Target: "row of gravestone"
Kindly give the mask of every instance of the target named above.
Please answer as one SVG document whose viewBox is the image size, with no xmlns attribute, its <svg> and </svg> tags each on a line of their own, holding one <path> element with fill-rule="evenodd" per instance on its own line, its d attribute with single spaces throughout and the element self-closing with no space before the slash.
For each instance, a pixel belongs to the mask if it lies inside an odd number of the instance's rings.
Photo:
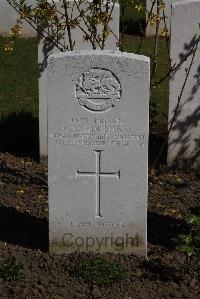
<svg viewBox="0 0 200 299">
<path fill-rule="evenodd" d="M 197 41 L 199 29 L 199 21 L 198 16 L 199 8 L 199 1 L 190 1 L 178 2 L 172 5 L 172 17 L 171 48 L 170 55 L 172 64 L 177 66 L 181 64 L 173 73 L 170 79 L 169 108 L 169 126 L 176 110 L 177 110 L 176 118 L 169 136 L 168 145 L 168 162 L 170 166 L 175 162 L 180 164 L 190 157 L 194 165 L 199 155 L 199 144 L 200 142 L 199 133 L 199 68 L 198 62 L 199 56 L 197 51 L 197 53 L 184 89 L 179 107 L 179 109 L 176 109 L 177 103 L 183 87 L 186 75 L 184 70 L 189 67 L 192 57 L 192 49 Z M 40 40 L 38 51 L 38 57 L 40 73 L 39 83 L 40 127 L 40 153 L 41 159 L 47 157 L 47 100 L 46 77 L 46 64 L 48 55 L 58 50 L 49 48 Z M 107 39 L 105 49 L 113 50 L 117 50 L 117 39 L 119 36 L 119 7 L 117 3 L 113 12 L 113 17 L 110 26 L 116 36 L 112 35 Z M 82 32 L 76 28 L 72 33 L 72 37 L 76 41 L 75 50 L 88 50 L 92 48 L 91 44 L 86 42 L 82 42 Z M 73 9 L 74 17 L 76 17 L 74 7 Z M 186 26 L 182 26 L 183 19 Z M 186 59 L 186 61 L 182 64 L 181 63 Z M 179 16 L 179 9 L 181 12 Z M 195 8 L 195 14 L 193 11 Z"/>
<path fill-rule="evenodd" d="M 13 26 L 16 22 L 17 14 L 15 10 L 10 6 L 6 0 L 0 0 L 0 34 L 6 34 L 12 25 Z M 165 7 L 164 11 L 165 21 L 161 19 L 160 26 L 160 30 L 161 30 L 166 26 L 168 30 L 168 32 L 170 31 L 171 9 L 171 4 L 182 0 L 163 0 L 164 4 L 165 2 Z M 34 37 L 37 35 L 34 29 L 26 23 L 25 23 L 23 27 L 23 35 L 27 37 Z M 157 1 L 151 0 L 147 0 L 146 3 L 146 8 L 148 12 L 152 11 L 152 13 L 156 15 L 157 11 Z M 152 27 L 149 22 L 146 30 L 146 34 L 147 36 L 151 36 L 155 34 L 156 29 L 155 28 L 155 23 Z M 33 6 L 36 5 L 36 0 L 26 0 L 26 3 Z M 163 10 L 162 9 L 159 16 L 163 17 Z M 152 10 L 152 5 L 155 1 L 155 5 L 154 3 L 153 8 Z"/>
<path fill-rule="evenodd" d="M 50 55 L 44 51 L 42 40 L 39 45 L 39 60 L 41 69 L 40 86 L 40 114 L 40 132 L 44 129 L 43 142 L 47 144 L 47 129 L 48 131 L 48 171 L 49 193 L 49 226 L 50 248 L 53 252 L 60 253 L 71 252 L 75 250 L 102 252 L 106 251 L 146 255 L 147 243 L 147 212 L 148 176 L 149 96 L 150 74 L 150 61 L 147 57 L 116 51 L 116 43 L 108 39 L 107 50 L 103 51 L 99 50 L 72 51 Z M 170 85 L 170 120 L 176 107 L 177 100 L 186 82 L 186 87 L 181 98 L 176 120 L 169 141 L 169 159 L 171 163 L 178 157 L 182 159 L 188 157 L 198 160 L 200 139 L 199 134 L 200 111 L 199 94 L 199 49 L 192 64 L 193 48 L 198 44 L 200 0 L 180 2 L 172 6 L 171 54 L 174 63 L 179 66 L 173 74 Z M 112 21 L 119 23 L 119 9 Z M 191 67 L 191 71 L 186 81 L 185 69 Z M 76 45 L 77 49 L 82 49 L 82 42 Z M 178 64 L 186 59 L 182 66 Z"/>
<path fill-rule="evenodd" d="M 182 97 L 181 109 L 178 109 L 178 114 L 170 134 L 168 145 L 168 161 L 169 165 L 173 164 L 178 159 L 183 162 L 188 157 L 194 160 L 198 159 L 199 152 L 199 129 L 198 90 L 199 84 L 198 53 L 197 53 Z M 183 1 L 174 0 L 172 5 L 171 34 L 171 47 L 170 54 L 172 65 L 179 65 L 191 51 L 196 41 L 199 34 L 198 5 L 198 1 L 187 0 Z M 46 77 L 46 71 L 47 57 L 52 53 L 57 52 L 56 48 L 43 43 L 43 39 L 40 39 L 38 47 L 38 63 L 40 75 L 39 78 L 39 104 L 40 136 L 40 154 L 41 160 L 47 158 L 47 100 Z M 174 111 L 175 113 L 178 98 L 181 92 L 185 77 L 185 69 L 190 65 L 191 55 L 188 58 L 172 75 L 170 81 L 169 110 L 169 121 L 173 119 Z M 110 27 L 116 36 L 110 35 L 106 42 L 105 49 L 117 50 L 117 40 L 119 37 L 119 5 L 116 3 L 113 13 L 112 21 Z M 88 50 L 92 48 L 90 42 L 83 42 L 82 32 L 77 28 L 72 31 L 72 39 L 76 41 L 75 46 L 75 50 Z M 9 5 L 6 0 L 2 0 L 0 4 L 1 8 L 0 13 L 0 23 L 10 19 L 5 15 L 5 10 Z M 73 18 L 76 18 L 79 14 L 72 0 L 70 1 L 70 7 L 73 12 Z M 168 0 L 166 3 L 165 14 L 170 15 L 169 11 L 170 5 Z M 177 12 L 186 7 L 182 17 L 177 16 Z M 16 12 L 11 7 L 13 21 L 16 20 Z M 147 2 L 147 8 L 151 11 L 152 0 Z M 57 0 L 57 8 L 61 11 L 61 5 L 59 0 Z M 192 10 L 194 6 L 197 7 L 195 15 Z M 27 4 L 33 4 L 33 0 L 28 0 Z M 25 26 L 25 32 L 28 32 L 28 27 Z M 183 27 L 183 19 L 185 25 Z"/>
<path fill-rule="evenodd" d="M 87 50 L 61 53 L 51 55 L 48 60 L 48 136 L 49 140 L 48 157 L 49 181 L 49 224 L 50 250 L 56 253 L 69 253 L 75 250 L 100 252 L 133 253 L 145 256 L 147 251 L 147 213 L 148 179 L 149 95 L 150 79 L 150 61 L 147 57 L 116 51 Z M 173 19 L 172 26 L 171 53 L 178 68 L 174 71 L 170 87 L 170 112 L 177 110 L 177 118 L 170 137 L 169 144 L 171 161 L 178 157 L 192 157 L 197 161 L 199 157 L 199 128 L 200 122 L 199 71 L 199 48 L 197 55 L 192 63 L 199 36 L 199 24 L 200 0 L 180 2 L 172 6 Z M 192 69 L 188 77 L 184 74 L 187 67 Z M 178 97 L 180 101 L 179 110 L 175 109 Z M 186 87 L 181 98 L 180 95 L 186 82 Z M 179 63 L 185 60 L 183 66 Z M 186 29 L 181 21 L 186 25 Z"/>
</svg>

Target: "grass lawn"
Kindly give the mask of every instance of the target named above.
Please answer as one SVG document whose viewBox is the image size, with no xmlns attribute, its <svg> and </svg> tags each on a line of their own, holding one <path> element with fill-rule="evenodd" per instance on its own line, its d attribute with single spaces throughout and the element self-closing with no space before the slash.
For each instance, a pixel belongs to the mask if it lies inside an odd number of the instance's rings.
<svg viewBox="0 0 200 299">
<path fill-rule="evenodd" d="M 30 112 L 34 116 L 38 116 L 38 83 L 37 76 L 38 78 L 37 59 L 37 44 L 36 39 L 18 39 L 15 46 L 14 51 L 9 54 L 4 52 L 4 46 L 6 39 L 4 38 L 0 38 L 0 117 L 8 115 L 14 112 L 18 113 L 21 112 Z"/>
<path fill-rule="evenodd" d="M 0 118 L 5 117 L 13 113 L 31 113 L 34 117 L 38 117 L 38 87 L 37 76 L 38 72 L 37 67 L 37 39 L 17 39 L 14 51 L 10 54 L 4 53 L 4 48 L 5 38 L 0 37 Z M 152 90 L 151 95 L 151 103 L 155 104 L 158 112 L 156 119 L 160 122 L 166 122 L 166 119 L 162 113 L 167 114 L 168 106 L 168 79 L 159 86 Z M 165 40 L 160 40 L 159 47 L 159 58 L 158 56 L 159 65 L 157 75 L 157 79 L 162 77 L 167 72 L 168 68 L 167 49 Z M 126 51 L 136 53 L 139 43 L 140 37 L 126 36 L 125 41 L 125 47 Z M 153 38 L 146 38 L 141 48 L 140 54 L 143 54 L 151 57 L 153 53 L 153 45 L 154 43 Z"/>
<path fill-rule="evenodd" d="M 142 30 L 143 32 L 146 17 L 145 14 L 145 10 L 143 9 L 139 11 L 135 8 L 135 6 L 136 2 L 133 4 L 129 4 L 128 7 L 126 3 L 125 5 L 124 16 L 124 20 L 123 20 L 125 27 L 124 29 L 126 33 L 130 33 L 135 34 L 141 33 Z M 122 15 L 122 5 L 124 1 L 125 0 L 119 0 L 121 11 L 121 17 Z M 140 3 L 143 4 L 144 8 L 146 5 L 146 0 L 140 0 Z"/>
</svg>

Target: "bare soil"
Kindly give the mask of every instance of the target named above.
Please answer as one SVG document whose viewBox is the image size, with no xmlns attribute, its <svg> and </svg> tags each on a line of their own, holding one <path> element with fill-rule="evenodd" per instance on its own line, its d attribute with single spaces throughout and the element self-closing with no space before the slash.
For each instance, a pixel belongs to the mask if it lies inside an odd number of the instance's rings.
<svg viewBox="0 0 200 299">
<path fill-rule="evenodd" d="M 9 282 L 0 278 L 0 298 L 67 298 L 71 299 L 80 298 L 90 299 L 95 298 L 115 299 L 178 298 L 183 299 L 200 298 L 200 282 L 196 274 L 196 270 L 200 265 L 199 258 L 193 258 L 189 266 L 185 255 L 177 251 L 172 239 L 185 230 L 184 217 L 190 213 L 198 213 L 200 209 L 199 199 L 200 195 L 200 169 L 194 170 L 175 170 L 164 167 L 156 170 L 151 170 L 149 176 L 148 236 L 148 260 L 134 256 L 104 254 L 108 258 L 117 261 L 128 269 L 128 275 L 124 280 L 108 286 L 100 286 L 89 284 L 81 278 L 74 277 L 71 271 L 74 263 L 81 259 L 93 255 L 90 253 L 86 254 L 74 253 L 70 255 L 59 256 L 48 253 L 48 213 L 47 190 L 47 169 L 33 160 L 24 158 L 19 158 L 3 152 L 0 156 L 0 261 L 11 255 L 25 261 L 26 267 L 25 277 L 17 282 Z"/>
</svg>

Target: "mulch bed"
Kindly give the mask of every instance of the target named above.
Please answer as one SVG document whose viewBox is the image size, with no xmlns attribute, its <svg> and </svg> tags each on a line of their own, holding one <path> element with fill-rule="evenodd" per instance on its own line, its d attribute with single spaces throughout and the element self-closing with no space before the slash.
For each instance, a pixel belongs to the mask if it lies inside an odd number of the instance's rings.
<svg viewBox="0 0 200 299">
<path fill-rule="evenodd" d="M 17 282 L 10 282 L 0 278 L 0 298 L 83 298 L 87 299 L 98 298 L 116 299 L 177 298 L 183 299 L 200 298 L 200 283 L 194 273 L 198 265 L 200 270 L 200 263 L 198 258 L 194 258 L 189 267 L 185 255 L 177 251 L 172 240 L 184 230 L 184 217 L 190 213 L 197 213 L 200 209 L 199 199 L 200 195 L 200 170 L 189 170 L 179 171 L 163 167 L 158 170 L 151 171 L 149 177 L 148 238 L 148 260 L 131 255 L 130 256 L 109 254 L 103 255 L 109 259 L 116 260 L 128 269 L 128 275 L 123 281 L 117 282 L 109 286 L 100 286 L 89 284 L 81 278 L 74 277 L 70 271 L 76 261 L 92 255 L 91 253 L 86 254 L 74 253 L 70 255 L 60 256 L 48 253 L 48 213 L 47 190 L 47 168 L 30 159 L 20 158 L 7 154 L 0 154 L 0 261 L 10 255 L 14 256 L 25 261 L 26 267 L 25 277 Z"/>
</svg>

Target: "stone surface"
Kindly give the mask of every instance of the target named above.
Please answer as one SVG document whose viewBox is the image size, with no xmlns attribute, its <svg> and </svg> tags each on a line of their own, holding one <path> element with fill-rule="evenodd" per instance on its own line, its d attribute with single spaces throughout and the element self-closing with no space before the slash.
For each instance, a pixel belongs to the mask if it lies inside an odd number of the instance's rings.
<svg viewBox="0 0 200 299">
<path fill-rule="evenodd" d="M 0 35 L 7 35 L 11 27 L 16 24 L 16 21 L 19 15 L 11 5 L 10 6 L 6 0 L 0 0 Z M 23 24 L 22 31 L 22 36 L 27 37 L 36 37 L 37 35 L 36 31 L 25 21 Z M 28 5 L 32 5 L 34 7 L 36 4 L 36 0 L 26 0 L 26 2 Z"/>
<path fill-rule="evenodd" d="M 165 28 L 165 23 L 166 21 L 166 25 L 168 32 L 169 35 L 170 33 L 171 13 L 171 4 L 182 0 L 163 0 L 164 4 L 165 2 L 165 8 L 164 13 L 163 15 L 163 10 L 160 15 L 162 17 L 166 16 L 165 17 L 165 22 L 164 19 L 160 22 L 159 33 L 160 35 L 161 31 Z M 150 23 L 147 27 L 146 32 L 146 36 L 154 36 L 156 32 L 156 26 L 151 26 Z M 153 0 L 147 0 L 146 3 L 146 7 L 148 11 L 151 11 Z M 155 3 L 153 10 L 153 13 L 156 14 L 157 14 L 157 7 Z"/>
<path fill-rule="evenodd" d="M 200 158 L 200 78 L 200 68 L 199 64 L 200 58 L 200 51 L 198 46 L 198 49 L 181 99 L 179 111 L 173 126 L 172 131 L 169 137 L 168 152 L 168 163 L 171 165 L 176 162 L 180 164 L 187 162 L 194 164 L 198 163 Z M 169 121 L 172 120 L 177 104 L 186 76 L 186 68 L 188 69 L 191 63 L 193 52 L 192 50 L 196 44 L 199 36 L 200 10 L 200 1 L 182 1 L 172 5 L 171 55 L 172 65 L 176 64 L 177 65 L 183 61 L 188 57 L 186 61 L 174 72 L 170 79 L 169 115 Z"/>
<path fill-rule="evenodd" d="M 47 145 L 47 100 L 46 77 L 46 73 L 47 59 L 50 54 L 58 52 L 57 48 L 50 46 L 52 45 L 45 46 L 42 39 L 40 39 L 38 47 L 38 56 L 39 74 L 40 72 L 39 81 L 39 110 L 40 144 L 40 153 L 41 161 L 47 157 L 47 150 L 48 152 Z M 117 43 L 117 39 L 119 39 L 119 4 L 116 3 L 112 13 L 112 19 L 109 25 L 111 30 L 114 32 L 114 36 L 112 33 L 106 40 L 105 45 L 105 49 L 110 50 L 118 50 Z M 84 33 L 80 29 L 76 28 L 71 31 L 72 39 L 75 43 L 74 50 L 83 50 L 92 49 L 91 43 L 83 41 L 83 37 Z M 72 0 L 70 6 L 69 11 L 71 11 L 70 15 L 72 14 L 72 19 L 78 17 L 79 13 L 77 9 L 74 5 L 74 1 Z M 62 11 L 61 5 L 61 1 L 54 1 L 57 5 L 59 11 Z M 80 25 L 84 28 L 83 24 Z M 83 5 L 80 7 L 83 8 Z"/>
<path fill-rule="evenodd" d="M 150 63 L 149 58 L 127 53 L 98 51 L 83 51 L 60 53 L 50 56 L 48 62 L 48 125 L 49 147 L 48 157 L 49 175 L 49 212 L 50 250 L 59 253 L 67 253 L 77 250 L 101 252 L 132 253 L 146 256 L 147 238 L 147 216 L 148 140 L 149 75 Z"/>
</svg>

